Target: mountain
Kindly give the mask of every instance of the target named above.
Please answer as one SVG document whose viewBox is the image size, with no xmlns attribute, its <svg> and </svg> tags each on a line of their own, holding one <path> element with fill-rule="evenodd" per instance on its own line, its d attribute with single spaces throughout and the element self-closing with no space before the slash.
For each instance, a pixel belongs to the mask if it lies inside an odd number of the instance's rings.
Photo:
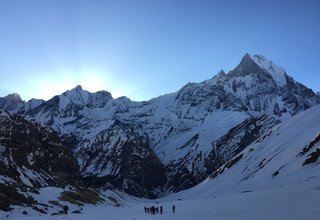
<svg viewBox="0 0 320 220">
<path fill-rule="evenodd" d="M 165 200 L 174 200 L 175 198 L 186 199 L 194 199 L 233 195 L 244 193 L 257 193 L 256 196 L 261 196 L 265 192 L 269 192 L 287 190 L 292 194 L 314 194 L 314 198 L 319 199 L 320 161 L 320 104 L 294 116 L 288 120 L 275 126 L 262 136 L 256 140 L 246 148 L 237 154 L 199 185 L 191 189 L 168 196 Z M 315 205 L 307 202 L 308 206 L 313 206 Z M 256 201 L 261 201 L 264 199 L 260 198 Z"/>
<path fill-rule="evenodd" d="M 27 119 L 21 116 L 0 110 L 0 215 L 2 210 L 7 212 L 12 210 L 21 208 L 40 213 L 61 213 L 61 209 L 64 203 L 69 202 L 68 206 L 73 205 L 73 209 L 79 209 L 79 205 L 106 203 L 104 204 L 118 205 L 123 203 L 132 198 L 121 190 L 109 185 L 93 189 L 86 186 L 80 174 L 78 162 L 73 155 L 71 149 L 63 146 L 57 133 L 49 127 Z M 25 210 L 23 214 L 28 214 Z"/>
<path fill-rule="evenodd" d="M 319 209 L 320 153 L 320 104 L 305 111 L 294 116 L 286 121 L 276 125 L 255 141 L 237 154 L 210 176 L 196 186 L 155 200 L 138 199 L 130 197 L 113 189 L 108 192 L 104 192 L 105 198 L 112 197 L 101 204 L 86 206 L 80 209 L 78 205 L 55 199 L 55 194 L 59 194 L 63 189 L 51 188 L 41 188 L 36 196 L 48 205 L 48 214 L 54 215 L 58 214 L 51 206 L 55 203 L 68 204 L 70 210 L 68 216 L 50 216 L 36 212 L 29 207 L 15 206 L 15 212 L 0 212 L 0 219 L 34 219 L 41 218 L 59 219 L 64 218 L 79 219 L 100 219 L 106 216 L 112 219 L 128 219 L 128 217 L 136 219 L 157 218 L 190 220 L 195 218 L 206 219 L 298 219 L 319 219 L 320 215 Z M 143 211 L 145 207 L 160 206 L 164 207 L 164 213 L 160 215 L 151 215 Z M 247 122 L 236 128 L 231 133 L 237 132 L 242 127 L 251 124 Z M 123 206 L 111 203 L 115 196 L 117 200 L 122 202 Z M 172 204 L 176 205 L 176 213 L 172 214 Z M 267 121 L 269 117 L 261 117 L 260 120 Z"/>
<path fill-rule="evenodd" d="M 18 192 L 25 191 L 26 187 L 32 190 L 41 187 L 52 186 L 63 187 L 67 185 L 76 185 L 80 179 L 79 166 L 71 151 L 62 145 L 56 132 L 49 128 L 42 126 L 35 122 L 29 121 L 18 115 L 13 114 L 0 110 L 0 201 L 0 209 L 5 210 L 9 210 L 9 205 L 16 205 L 20 204 L 29 205 L 35 205 L 35 201 L 31 198 L 25 196 Z"/>
<path fill-rule="evenodd" d="M 20 94 L 14 93 L 12 94 L 10 94 L 5 97 L 1 98 L 0 96 L 0 109 L 1 109 L 5 110 L 10 111 L 18 109 L 22 106 L 23 106 L 24 102 L 19 95 Z"/>
<path fill-rule="evenodd" d="M 294 116 L 285 122 L 277 125 L 232 158 L 206 179 L 195 187 L 155 200 L 159 204 L 169 205 L 176 204 L 180 212 L 187 212 L 186 216 L 176 219 L 192 219 L 200 216 L 201 219 L 297 219 L 319 219 L 320 215 L 319 211 L 320 155 L 320 104 Z"/>
<path fill-rule="evenodd" d="M 26 103 L 11 110 L 25 116 L 32 118 L 39 123 L 49 126 L 58 133 L 62 143 L 73 151 L 73 155 L 77 158 L 81 174 L 84 178 L 86 183 L 91 186 L 101 186 L 111 183 L 133 195 L 152 198 L 192 187 L 203 180 L 249 145 L 262 137 L 276 125 L 307 109 L 320 103 L 320 98 L 314 92 L 287 75 L 286 71 L 259 54 L 253 56 L 246 54 L 237 67 L 227 73 L 221 71 L 211 79 L 198 83 L 189 83 L 175 93 L 165 95 L 143 102 L 135 102 L 125 97 L 113 99 L 109 92 L 103 91 L 92 93 L 84 90 L 79 86 L 47 101 L 37 101 L 32 104 Z"/>
</svg>

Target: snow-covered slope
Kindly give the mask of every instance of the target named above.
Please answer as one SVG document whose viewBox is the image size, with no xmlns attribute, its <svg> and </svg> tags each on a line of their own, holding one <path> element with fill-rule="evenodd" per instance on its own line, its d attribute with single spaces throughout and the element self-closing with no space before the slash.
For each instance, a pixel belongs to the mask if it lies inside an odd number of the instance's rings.
<svg viewBox="0 0 320 220">
<path fill-rule="evenodd" d="M 177 191 L 191 187 L 200 182 L 216 169 L 280 121 L 284 121 L 296 114 L 320 103 L 320 98 L 313 91 L 298 83 L 288 76 L 284 70 L 262 56 L 246 54 L 236 68 L 227 74 L 221 71 L 213 78 L 200 83 L 189 83 L 177 92 L 155 98 L 145 102 L 134 102 L 125 97 L 113 99 L 110 93 L 103 91 L 92 93 L 85 91 L 79 86 L 45 102 L 38 101 L 33 104 L 29 102 L 14 110 L 51 127 L 58 132 L 63 143 L 72 149 L 79 162 L 82 174 L 91 178 L 97 177 L 99 181 L 118 180 L 111 183 L 130 190 L 131 194 L 147 196 Z M 150 186 L 147 192 L 140 187 L 138 179 L 130 179 L 129 188 L 127 174 L 133 173 L 139 170 L 142 176 L 148 176 L 153 169 L 142 169 L 140 163 L 136 163 L 129 166 L 123 162 L 129 158 L 137 158 L 138 154 L 142 159 L 146 155 L 152 156 L 150 167 L 162 167 L 159 175 L 155 175 L 154 184 Z M 136 150 L 128 151 L 120 156 L 123 149 L 128 143 L 133 141 Z"/>
<path fill-rule="evenodd" d="M 172 200 L 176 198 L 185 199 L 193 199 L 210 198 L 218 196 L 235 195 L 235 194 L 279 190 L 282 188 L 294 189 L 302 192 L 295 192 L 300 194 L 304 192 L 312 191 L 320 203 L 320 124 L 320 105 L 317 106 L 296 115 L 289 120 L 276 126 L 241 152 L 220 168 L 203 182 L 192 188 L 169 196 L 163 200 Z M 316 204 L 308 204 L 313 207 Z"/>
<path fill-rule="evenodd" d="M 0 210 L 17 212 L 22 209 L 28 210 L 29 214 L 34 212 L 47 213 L 51 214 L 60 210 L 63 204 L 73 203 L 74 210 L 78 205 L 91 204 L 97 204 L 102 203 L 111 205 L 122 204 L 132 197 L 110 185 L 105 185 L 94 190 L 87 187 L 80 175 L 79 168 L 77 161 L 72 154 L 71 150 L 62 145 L 56 132 L 46 126 L 42 126 L 33 121 L 30 121 L 21 116 L 0 110 Z"/>
</svg>

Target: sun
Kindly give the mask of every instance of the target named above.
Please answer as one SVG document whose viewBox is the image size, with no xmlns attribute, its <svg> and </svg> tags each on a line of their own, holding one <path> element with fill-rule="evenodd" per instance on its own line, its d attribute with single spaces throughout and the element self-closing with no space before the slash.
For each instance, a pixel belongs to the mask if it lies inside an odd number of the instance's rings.
<svg viewBox="0 0 320 220">
<path fill-rule="evenodd" d="M 113 98 L 118 98 L 116 97 L 124 96 L 125 94 L 124 88 L 120 86 L 119 85 L 111 71 L 107 71 L 106 69 L 92 68 L 82 68 L 81 71 L 80 76 L 76 84 L 82 86 L 82 88 L 92 93 L 103 90 L 111 93 Z"/>
</svg>

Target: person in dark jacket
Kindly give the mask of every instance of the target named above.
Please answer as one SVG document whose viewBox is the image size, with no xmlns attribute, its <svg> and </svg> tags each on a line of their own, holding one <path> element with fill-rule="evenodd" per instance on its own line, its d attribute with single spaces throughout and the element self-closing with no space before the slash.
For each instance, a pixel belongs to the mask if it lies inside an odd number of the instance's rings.
<svg viewBox="0 0 320 220">
<path fill-rule="evenodd" d="M 67 205 L 65 205 L 63 206 L 64 214 L 67 214 L 68 213 L 68 209 L 69 209 Z"/>
<path fill-rule="evenodd" d="M 151 214 L 154 215 L 155 213 L 155 207 L 153 205 L 151 208 Z"/>
<path fill-rule="evenodd" d="M 174 212 L 175 214 L 175 208 L 176 208 L 174 204 L 172 207 L 173 214 Z"/>
<path fill-rule="evenodd" d="M 161 216 L 163 212 L 163 207 L 161 205 L 160 207 L 160 212 Z"/>
</svg>

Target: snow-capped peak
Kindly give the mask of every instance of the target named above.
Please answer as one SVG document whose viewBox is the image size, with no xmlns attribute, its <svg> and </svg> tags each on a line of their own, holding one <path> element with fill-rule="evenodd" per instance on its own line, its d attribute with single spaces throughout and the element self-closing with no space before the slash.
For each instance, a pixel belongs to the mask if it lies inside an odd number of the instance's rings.
<svg viewBox="0 0 320 220">
<path fill-rule="evenodd" d="M 82 104 L 87 103 L 88 97 L 89 99 L 90 93 L 88 91 L 81 89 L 83 88 L 79 85 L 76 86 L 76 87 L 72 89 L 67 91 L 64 93 L 63 94 L 76 104 L 84 105 Z"/>
<path fill-rule="evenodd" d="M 20 95 L 16 93 L 15 93 L 5 96 L 7 97 L 0 98 L 0 109 L 6 110 L 9 111 L 16 110 L 22 106 L 25 102 L 21 99 Z"/>
<path fill-rule="evenodd" d="M 21 102 L 22 100 L 19 94 L 15 93 L 13 93 L 8 95 L 4 98 L 8 98 L 6 99 L 11 100 L 17 102 Z"/>
<path fill-rule="evenodd" d="M 230 71 L 228 75 L 231 77 L 238 76 L 244 76 L 252 74 L 262 73 L 269 74 L 272 78 L 276 84 L 277 86 L 282 87 L 286 85 L 287 83 L 285 70 L 264 57 L 265 56 L 259 55 L 253 55 L 253 56 L 247 53 L 246 53 L 239 64 L 234 70 Z"/>
<path fill-rule="evenodd" d="M 252 60 L 261 68 L 265 70 L 271 75 L 273 79 L 277 84 L 278 86 L 282 87 L 286 85 L 287 83 L 286 78 L 286 74 L 284 69 L 273 63 L 269 60 L 264 57 L 265 56 L 260 55 L 256 55 L 252 56 L 248 54 L 245 55 L 249 55 Z"/>
<path fill-rule="evenodd" d="M 65 92 L 61 95 L 59 96 L 60 102 L 60 107 L 64 108 L 65 107 L 71 102 L 74 104 L 81 106 L 85 106 L 90 108 L 101 107 L 105 105 L 108 100 L 112 99 L 112 97 L 110 93 L 106 91 L 100 91 L 93 93 L 90 92 L 85 90 L 79 85 L 74 88 Z"/>
</svg>

